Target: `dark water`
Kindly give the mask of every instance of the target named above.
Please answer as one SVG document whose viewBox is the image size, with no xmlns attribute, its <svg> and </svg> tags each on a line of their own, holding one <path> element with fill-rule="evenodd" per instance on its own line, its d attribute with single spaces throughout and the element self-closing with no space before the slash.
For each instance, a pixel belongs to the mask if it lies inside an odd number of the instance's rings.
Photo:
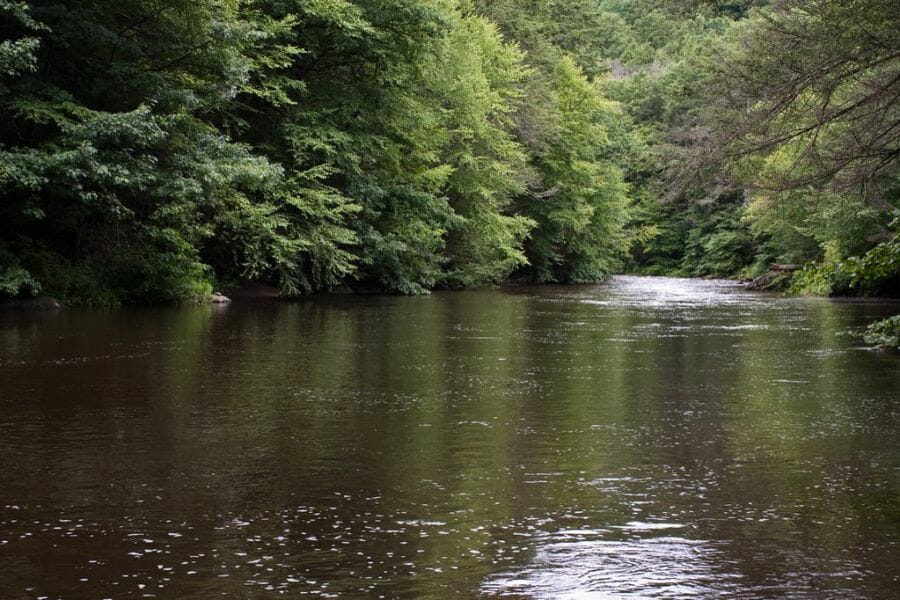
<svg viewBox="0 0 900 600">
<path fill-rule="evenodd" d="M 341 298 L 292 304 L 239 302 L 227 307 L 0 315 L 0 598 L 445 598 L 449 597 L 586 598 L 699 597 L 892 598 L 900 586 L 900 359 L 861 349 L 857 340 L 840 334 L 898 307 L 752 295 L 730 284 L 666 279 L 618 278 L 606 286 L 438 294 L 422 298 Z"/>
</svg>

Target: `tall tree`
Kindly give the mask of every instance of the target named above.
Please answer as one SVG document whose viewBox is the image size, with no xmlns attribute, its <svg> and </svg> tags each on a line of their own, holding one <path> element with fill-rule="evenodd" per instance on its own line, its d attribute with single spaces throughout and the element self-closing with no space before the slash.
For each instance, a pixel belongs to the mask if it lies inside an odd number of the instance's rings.
<svg viewBox="0 0 900 600">
<path fill-rule="evenodd" d="M 616 269 L 627 245 L 623 230 L 626 216 L 627 190 L 621 170 L 609 159 L 604 160 L 604 152 L 609 146 L 611 125 L 619 116 L 616 106 L 603 98 L 597 86 L 588 81 L 572 59 L 564 57 L 557 63 L 549 83 L 550 102 L 541 118 L 550 126 L 544 130 L 533 160 L 541 179 L 542 191 L 534 191 L 522 199 L 522 211 L 537 222 L 538 226 L 528 245 L 532 277 L 539 281 L 581 282 L 601 280 Z"/>
<path fill-rule="evenodd" d="M 512 45 L 504 43 L 495 25 L 480 16 L 468 15 L 459 17 L 441 50 L 436 53 L 430 66 L 433 92 L 444 109 L 447 138 L 442 149 L 442 158 L 453 169 L 445 188 L 451 206 L 458 218 L 447 231 L 448 264 L 441 283 L 454 287 L 500 283 L 516 268 L 527 262 L 523 249 L 523 241 L 535 223 L 529 219 L 513 213 L 513 199 L 524 191 L 529 172 L 525 149 L 514 137 L 514 111 L 521 101 L 521 85 L 526 75 L 522 53 Z"/>
<path fill-rule="evenodd" d="M 0 209 L 0 254 L 15 257 L 15 268 L 28 273 L 27 280 L 57 296 L 95 303 L 179 300 L 208 294 L 213 276 L 205 256 L 206 244 L 220 235 L 232 241 L 233 270 L 256 276 L 284 244 L 300 249 L 277 215 L 282 196 L 282 169 L 228 138 L 222 124 L 226 109 L 238 93 L 251 93 L 251 74 L 259 57 L 253 55 L 256 41 L 269 35 L 260 22 L 245 18 L 238 0 L 213 0 L 158 3 L 147 0 L 4 3 L 2 27 L 10 42 L 3 50 L 15 48 L 19 67 L 6 69 L 0 108 L 0 187 L 4 200 Z M 297 256 L 282 256 L 285 266 Z"/>
<path fill-rule="evenodd" d="M 886 210 L 886 195 L 896 193 L 900 148 L 900 82 L 900 4 L 890 0 L 855 0 L 851 2 L 777 0 L 769 11 L 759 12 L 740 29 L 739 44 L 717 72 L 715 92 L 718 102 L 711 102 L 718 141 L 724 157 L 778 154 L 778 163 L 753 182 L 756 187 L 779 191 L 809 187 L 862 194 Z"/>
</svg>

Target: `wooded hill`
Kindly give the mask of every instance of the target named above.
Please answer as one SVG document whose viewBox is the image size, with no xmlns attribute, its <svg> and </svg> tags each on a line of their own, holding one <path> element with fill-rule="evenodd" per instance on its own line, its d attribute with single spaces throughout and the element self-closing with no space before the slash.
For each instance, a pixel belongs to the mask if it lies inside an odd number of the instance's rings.
<svg viewBox="0 0 900 600">
<path fill-rule="evenodd" d="M 897 294 L 900 276 L 898 146 L 900 138 L 900 5 L 894 0 L 734 2 L 630 0 L 0 0 L 0 296 L 19 297 L 48 294 L 71 304 L 164 303 L 207 297 L 214 287 L 261 281 L 296 295 L 344 286 L 404 293 L 497 284 L 512 278 L 537 282 L 593 282 L 621 270 L 701 276 L 756 276 L 776 262 L 810 265 L 793 276 L 794 289 L 824 293 Z"/>
</svg>

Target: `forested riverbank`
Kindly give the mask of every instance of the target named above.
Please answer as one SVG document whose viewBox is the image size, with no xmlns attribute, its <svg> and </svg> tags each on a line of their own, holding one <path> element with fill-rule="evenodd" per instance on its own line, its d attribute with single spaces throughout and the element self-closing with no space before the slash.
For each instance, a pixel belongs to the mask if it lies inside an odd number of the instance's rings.
<svg viewBox="0 0 900 600">
<path fill-rule="evenodd" d="M 620 272 L 754 278 L 775 262 L 802 265 L 801 271 L 773 279 L 776 286 L 814 294 L 897 295 L 900 276 L 898 145 L 900 138 L 900 9 L 894 0 L 825 1 L 497 0 L 143 0 L 1 1 L 0 13 L 0 295 L 9 299 L 49 294 L 67 304 L 170 303 L 205 297 L 216 287 L 264 282 L 291 296 L 343 287 L 404 293 L 495 284 L 512 279 L 540 282 L 592 282 Z"/>
</svg>

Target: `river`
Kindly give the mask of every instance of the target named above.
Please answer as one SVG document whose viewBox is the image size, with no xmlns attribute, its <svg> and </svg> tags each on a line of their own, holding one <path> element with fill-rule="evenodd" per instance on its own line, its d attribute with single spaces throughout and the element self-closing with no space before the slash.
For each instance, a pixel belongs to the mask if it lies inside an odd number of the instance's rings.
<svg viewBox="0 0 900 600">
<path fill-rule="evenodd" d="M 292 303 L 241 300 L 227 306 L 0 314 L 0 598 L 544 598 L 892 598 L 900 587 L 900 358 L 864 349 L 847 331 L 897 311 L 897 305 L 789 298 L 751 293 L 732 283 L 660 278 L 618 277 L 602 285 L 438 293 L 423 297 L 335 297 Z"/>
</svg>

